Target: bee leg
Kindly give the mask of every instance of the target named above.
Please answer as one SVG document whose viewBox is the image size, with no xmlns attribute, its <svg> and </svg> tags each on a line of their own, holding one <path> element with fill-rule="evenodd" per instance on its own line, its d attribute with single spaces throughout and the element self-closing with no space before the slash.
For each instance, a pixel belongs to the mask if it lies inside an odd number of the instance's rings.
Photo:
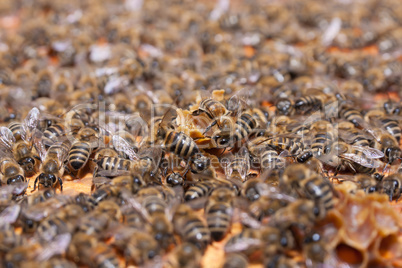
<svg viewBox="0 0 402 268">
<path fill-rule="evenodd" d="M 38 160 L 41 161 L 41 158 L 38 156 L 37 155 L 33 155 L 33 159 L 34 158 Z"/>
<path fill-rule="evenodd" d="M 65 166 L 65 169 L 74 180 L 79 179 L 69 168 L 68 166 Z"/>
<path fill-rule="evenodd" d="M 32 192 L 36 190 L 36 186 L 39 178 L 39 176 L 37 176 L 34 182 L 34 190 L 33 188 Z M 39 185 L 38 188 L 39 190 Z"/>
<path fill-rule="evenodd" d="M 63 189 L 63 182 L 61 178 L 59 177 L 58 176 L 58 181 L 60 185 L 60 190 L 62 193 Z"/>
<path fill-rule="evenodd" d="M 217 120 L 215 119 L 212 123 L 208 125 L 206 129 L 204 130 L 203 134 L 204 136 L 206 132 L 207 133 L 211 128 L 217 124 Z"/>
</svg>

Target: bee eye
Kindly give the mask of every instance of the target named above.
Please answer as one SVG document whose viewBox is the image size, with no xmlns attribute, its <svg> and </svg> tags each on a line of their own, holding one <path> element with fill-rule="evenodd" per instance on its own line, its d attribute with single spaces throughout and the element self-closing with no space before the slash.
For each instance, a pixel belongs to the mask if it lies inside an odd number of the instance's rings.
<svg viewBox="0 0 402 268">
<path fill-rule="evenodd" d="M 50 176 L 52 183 L 55 183 L 56 181 L 56 176 L 52 175 Z"/>
</svg>

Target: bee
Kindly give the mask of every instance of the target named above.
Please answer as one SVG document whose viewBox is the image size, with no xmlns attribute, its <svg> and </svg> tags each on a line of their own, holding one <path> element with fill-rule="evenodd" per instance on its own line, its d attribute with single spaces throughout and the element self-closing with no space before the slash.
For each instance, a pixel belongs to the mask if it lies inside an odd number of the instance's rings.
<svg viewBox="0 0 402 268">
<path fill-rule="evenodd" d="M 80 218 L 78 222 L 78 226 L 76 232 L 84 233 L 90 235 L 99 235 L 103 233 L 108 227 L 112 225 L 112 223 L 120 222 L 122 218 L 122 214 L 120 209 L 118 205 L 114 202 L 109 200 L 105 200 L 98 203 L 94 210 L 90 213 Z"/>
<path fill-rule="evenodd" d="M 63 182 L 61 178 L 64 172 L 64 162 L 67 156 L 71 146 L 71 143 L 67 140 L 64 141 L 58 142 L 53 145 L 45 152 L 43 148 L 40 144 L 36 146 L 37 150 L 38 150 L 41 157 L 42 162 L 40 168 L 40 174 L 36 178 L 34 184 L 34 191 L 38 185 L 36 184 L 42 185 L 45 187 L 55 187 L 58 183 L 62 192 L 63 186 Z"/>
<path fill-rule="evenodd" d="M 398 200 L 401 196 L 402 190 L 402 177 L 399 173 L 395 173 L 390 175 L 386 177 L 379 183 L 378 187 L 380 192 L 387 194 L 389 197 L 389 201 L 395 200 L 398 201 Z"/>
<path fill-rule="evenodd" d="M 201 251 L 194 245 L 190 243 L 182 243 L 174 249 L 172 253 L 169 255 L 168 260 L 163 264 L 167 266 L 166 267 L 172 268 L 179 267 L 188 268 L 192 267 L 197 268 L 201 267 L 201 263 L 202 255 Z"/>
<path fill-rule="evenodd" d="M 147 264 L 161 254 L 161 250 L 159 245 L 155 239 L 149 234 L 145 232 L 139 230 L 131 229 L 123 229 L 124 234 L 119 234 L 119 233 L 114 236 L 115 240 L 113 243 L 121 250 L 124 252 L 125 260 L 127 265 L 130 263 L 140 266 Z"/>
<path fill-rule="evenodd" d="M 33 96 L 35 99 L 43 97 L 50 97 L 51 89 L 52 91 L 53 81 L 53 75 L 50 71 L 46 70 L 41 70 L 38 74 L 35 82 L 33 92 L 34 90 L 34 96 Z"/>
<path fill-rule="evenodd" d="M 251 133 L 257 129 L 258 123 L 256 119 L 248 111 L 244 111 L 235 122 L 233 131 L 229 129 L 230 130 L 224 130 L 220 131 L 212 136 L 213 141 L 216 148 L 225 148 L 229 146 L 233 146 L 236 145 L 251 134 Z"/>
<path fill-rule="evenodd" d="M 196 183 L 188 188 L 184 195 L 184 200 L 189 201 L 194 200 L 199 198 L 209 196 L 210 193 L 213 189 L 218 183 L 217 181 L 211 180 L 205 180 Z"/>
<path fill-rule="evenodd" d="M 325 147 L 332 143 L 332 142 L 335 138 L 336 133 L 332 126 L 329 122 L 325 121 L 318 121 L 314 123 L 313 123 L 311 127 L 312 141 L 311 150 L 313 154 L 314 157 L 320 157 L 324 152 Z"/>
<path fill-rule="evenodd" d="M 376 126 L 380 127 L 386 131 L 395 138 L 398 144 L 400 143 L 401 137 L 401 133 L 402 131 L 398 121 L 394 119 L 390 118 L 385 115 L 384 111 L 380 110 L 370 110 L 372 111 L 368 111 L 365 115 L 364 118 L 368 123 L 372 123 Z"/>
<path fill-rule="evenodd" d="M 309 114 L 314 111 L 318 110 L 323 108 L 324 102 L 324 97 L 320 95 L 308 95 L 303 97 L 302 97 L 295 100 L 294 105 L 295 110 L 304 114 Z"/>
<path fill-rule="evenodd" d="M 0 179 L 1 185 L 6 184 L 8 185 L 13 184 L 24 182 L 26 182 L 24 171 L 20 165 L 16 162 L 12 156 L 12 155 L 7 156 L 3 154 L 0 163 Z"/>
<path fill-rule="evenodd" d="M 79 130 L 77 134 L 77 139 L 72 143 L 71 148 L 69 152 L 67 157 L 69 166 L 76 172 L 84 167 L 88 161 L 93 149 L 97 147 L 97 142 L 98 136 L 96 131 L 92 128 L 88 127 L 84 127 Z"/>
<path fill-rule="evenodd" d="M 208 98 L 201 101 L 197 110 L 193 111 L 192 114 L 194 116 L 198 116 L 202 114 L 204 114 L 212 121 L 207 127 L 204 131 L 204 133 L 207 133 L 213 126 L 217 124 L 219 127 L 219 119 L 223 116 L 227 115 L 229 113 L 228 112 L 224 104 L 212 98 Z"/>
<path fill-rule="evenodd" d="M 152 187 L 147 187 L 140 190 L 137 195 L 142 199 L 141 204 L 149 216 L 148 221 L 150 222 L 153 235 L 163 249 L 165 249 L 172 243 L 173 239 L 173 225 L 167 214 L 168 210 L 168 204 L 163 198 L 162 194 L 156 189 Z"/>
<path fill-rule="evenodd" d="M 277 115 L 282 115 L 289 116 L 293 115 L 295 111 L 294 108 L 295 107 L 293 101 L 288 98 L 280 98 L 276 100 L 275 104 L 276 110 L 275 110 Z"/>
<path fill-rule="evenodd" d="M 49 189 L 44 189 L 36 192 L 25 197 L 21 202 L 23 204 L 30 206 L 43 202 L 55 196 L 55 190 L 52 188 L 47 188 Z"/>
<path fill-rule="evenodd" d="M 354 176 L 342 175 L 335 177 L 339 180 L 343 182 L 344 181 L 349 181 L 355 183 L 357 188 L 362 190 L 366 193 L 373 193 L 377 191 L 377 186 L 379 182 L 378 182 L 374 176 L 370 176 L 366 174 L 357 174 Z"/>
<path fill-rule="evenodd" d="M 311 200 L 313 200 L 322 204 L 326 210 L 331 210 L 334 206 L 334 190 L 331 183 L 326 179 L 301 164 L 293 164 L 286 168 L 282 177 L 282 183 L 283 187 L 289 186 L 294 188 L 298 194 Z"/>
<path fill-rule="evenodd" d="M 40 112 L 37 108 L 33 108 L 28 114 L 23 123 L 19 123 L 15 122 L 9 124 L 9 128 L 1 127 L 0 132 L 0 142 L 7 150 L 11 151 L 16 161 L 21 165 L 24 170 L 26 176 L 31 176 L 35 174 L 37 170 L 37 165 L 40 159 L 38 155 L 34 151 L 32 140 L 35 131 L 38 124 L 39 116 Z"/>
<path fill-rule="evenodd" d="M 166 113 L 158 127 L 156 132 L 155 139 L 157 141 L 161 144 L 163 149 L 176 155 L 182 158 L 187 159 L 194 157 L 196 155 L 201 153 L 197 145 L 191 137 L 182 132 L 178 132 L 174 130 L 170 129 L 166 127 L 164 121 L 167 117 Z"/>
<path fill-rule="evenodd" d="M 92 236 L 81 233 L 78 233 L 72 236 L 71 242 L 68 247 L 67 254 L 68 257 L 76 262 L 82 264 L 87 265 L 92 268 L 99 267 L 121 267 L 119 262 L 118 257 L 114 250 L 109 246 L 102 242 L 98 242 L 95 236 Z"/>
<path fill-rule="evenodd" d="M 58 124 L 53 124 L 46 129 L 45 130 L 43 133 L 43 138 L 42 136 L 43 142 L 44 144 L 49 147 L 58 141 L 58 139 L 64 135 L 67 131 L 67 129 L 65 125 L 61 123 L 56 123 Z"/>
<path fill-rule="evenodd" d="M 292 249 L 295 245 L 295 240 L 292 234 L 289 230 L 281 230 L 280 228 L 268 226 L 262 226 L 259 229 L 245 228 L 238 234 L 235 235 L 230 238 L 225 245 L 225 252 L 230 252 L 243 253 L 249 256 L 257 251 L 266 247 L 273 247 L 277 250 L 282 251 Z"/>
<path fill-rule="evenodd" d="M 205 206 L 205 214 L 207 222 L 208 227 L 211 233 L 211 237 L 213 241 L 221 241 L 225 236 L 229 230 L 231 226 L 232 217 L 233 211 L 233 200 L 235 196 L 235 193 L 232 189 L 224 187 L 220 187 L 213 190 L 209 197 Z"/>
<path fill-rule="evenodd" d="M 310 228 L 314 225 L 316 221 L 322 220 L 326 216 L 327 212 L 322 203 L 318 203 L 311 200 L 305 199 L 299 199 L 278 210 L 271 218 L 270 225 L 285 230 L 293 226 L 300 228 L 301 230 L 305 230 Z"/>
<path fill-rule="evenodd" d="M 48 267 L 53 267 L 51 266 L 46 266 L 54 260 L 53 257 L 60 254 L 65 252 L 68 246 L 71 239 L 71 235 L 67 234 L 63 234 L 55 237 L 53 241 L 49 243 L 39 243 L 35 242 L 31 243 L 27 243 L 16 247 L 7 252 L 7 253 L 3 259 L 3 264 L 7 267 L 36 267 L 39 262 L 39 266 Z"/>
<path fill-rule="evenodd" d="M 185 204 L 180 204 L 177 208 L 174 214 L 173 220 L 175 233 L 179 234 L 184 242 L 188 242 L 196 246 L 201 250 L 204 251 L 210 242 L 211 238 L 211 235 L 207 225 L 204 222 L 192 209 L 192 208 Z"/>
<path fill-rule="evenodd" d="M 247 257 L 242 254 L 238 253 L 232 253 L 228 254 L 225 254 L 225 259 L 224 263 L 222 267 L 225 268 L 245 268 L 249 267 L 249 262 Z"/>
<path fill-rule="evenodd" d="M 25 237 L 15 232 L 15 230 L 14 226 L 10 225 L 6 225 L 1 227 L 0 230 L 1 230 L 0 235 L 0 255 L 2 255 L 7 252 L 16 247 L 24 245 L 26 241 Z"/>
<path fill-rule="evenodd" d="M 364 121 L 363 115 L 362 115 L 360 111 L 348 105 L 342 105 L 340 108 L 339 113 L 339 117 L 352 123 L 357 127 L 361 126 Z"/>
<path fill-rule="evenodd" d="M 373 131 L 369 133 L 372 134 L 374 138 L 374 145 L 372 145 L 373 148 L 379 150 L 383 153 L 385 163 L 391 164 L 396 160 L 401 158 L 401 154 L 402 152 L 397 141 L 395 137 L 388 133 L 385 133 L 381 130 L 377 131 Z"/>
<path fill-rule="evenodd" d="M 84 216 L 84 211 L 80 205 L 70 204 L 65 206 L 60 210 L 54 214 L 48 217 L 41 221 L 36 230 L 36 234 L 41 241 L 51 242 L 56 236 L 61 234 L 68 233 L 72 234 L 75 228 L 75 221 L 80 217 Z"/>
</svg>

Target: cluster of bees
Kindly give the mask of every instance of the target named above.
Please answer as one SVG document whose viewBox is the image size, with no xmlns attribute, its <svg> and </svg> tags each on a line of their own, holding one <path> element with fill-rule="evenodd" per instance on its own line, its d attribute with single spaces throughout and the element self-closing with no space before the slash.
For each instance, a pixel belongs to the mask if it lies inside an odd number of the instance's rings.
<svg viewBox="0 0 402 268">
<path fill-rule="evenodd" d="M 23 1 L 5 1 L 0 4 L 0 14 L 9 16 L 0 22 L 4 29 L 0 44 L 0 267 L 121 267 L 129 265 L 159 267 L 200 267 L 203 257 L 210 246 L 223 241 L 225 254 L 221 267 L 248 267 L 250 263 L 262 264 L 266 267 L 313 267 L 324 264 L 336 266 L 344 263 L 328 245 L 328 239 L 318 226 L 338 205 L 340 196 L 336 184 L 347 185 L 348 194 L 360 193 L 386 195 L 390 201 L 398 201 L 402 195 L 401 104 L 398 100 L 401 87 L 402 4 L 397 1 L 344 2 L 280 1 L 242 3 L 226 1 L 172 1 L 106 0 L 101 5 L 96 1 L 54 1 L 40 0 L 28 4 Z M 91 193 L 63 194 L 63 186 L 88 175 L 92 175 Z M 388 94 L 383 101 L 375 99 L 374 93 Z M 233 232 L 233 223 L 240 224 L 241 231 Z M 390 260 L 374 260 L 388 266 Z"/>
</svg>

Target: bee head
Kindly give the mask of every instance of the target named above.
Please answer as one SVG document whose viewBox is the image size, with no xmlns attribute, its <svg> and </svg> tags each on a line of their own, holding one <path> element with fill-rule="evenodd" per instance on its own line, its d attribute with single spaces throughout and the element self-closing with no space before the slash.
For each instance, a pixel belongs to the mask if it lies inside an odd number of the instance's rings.
<svg viewBox="0 0 402 268">
<path fill-rule="evenodd" d="M 20 175 L 18 175 L 14 177 L 8 179 L 7 182 L 8 185 L 12 184 L 25 182 L 25 180 L 24 176 Z"/>
<path fill-rule="evenodd" d="M 42 173 L 39 175 L 39 179 L 40 183 L 41 184 L 45 187 L 50 187 L 56 183 L 57 179 L 57 178 L 54 174 L 50 174 Z"/>
</svg>

